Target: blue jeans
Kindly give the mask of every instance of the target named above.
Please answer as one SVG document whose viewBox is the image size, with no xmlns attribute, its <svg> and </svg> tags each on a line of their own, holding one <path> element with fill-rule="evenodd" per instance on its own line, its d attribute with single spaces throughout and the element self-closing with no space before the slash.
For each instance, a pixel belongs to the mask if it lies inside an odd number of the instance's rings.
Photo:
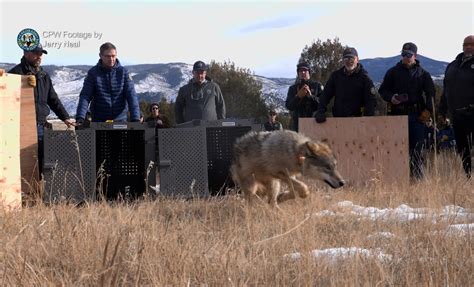
<svg viewBox="0 0 474 287">
<path fill-rule="evenodd" d="M 426 125 L 418 120 L 419 113 L 409 113 L 408 116 L 409 142 L 410 169 L 410 178 L 420 179 L 424 177 L 424 166 L 423 149 L 426 139 Z"/>
</svg>

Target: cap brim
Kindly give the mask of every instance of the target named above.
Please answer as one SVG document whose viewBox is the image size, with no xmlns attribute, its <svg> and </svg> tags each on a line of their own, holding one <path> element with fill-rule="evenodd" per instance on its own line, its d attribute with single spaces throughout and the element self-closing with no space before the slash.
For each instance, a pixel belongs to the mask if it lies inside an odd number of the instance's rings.
<svg viewBox="0 0 474 287">
<path fill-rule="evenodd" d="M 28 52 L 36 53 L 40 52 L 44 54 L 48 54 L 48 52 L 46 50 L 42 49 L 34 49 Z"/>
</svg>

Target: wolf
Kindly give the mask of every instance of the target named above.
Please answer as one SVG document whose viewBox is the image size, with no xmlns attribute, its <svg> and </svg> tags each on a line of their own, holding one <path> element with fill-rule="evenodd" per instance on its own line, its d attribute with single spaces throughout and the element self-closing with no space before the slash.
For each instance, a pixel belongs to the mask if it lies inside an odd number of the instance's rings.
<svg viewBox="0 0 474 287">
<path fill-rule="evenodd" d="M 256 196 L 267 196 L 269 204 L 278 209 L 278 203 L 295 198 L 295 190 L 301 198 L 305 198 L 310 194 L 307 185 L 297 177 L 301 175 L 312 178 L 322 180 L 333 188 L 338 188 L 344 185 L 345 181 L 336 169 L 336 160 L 330 148 L 326 143 L 319 141 L 314 141 L 299 133 L 286 130 L 267 132 L 251 132 L 236 140 L 233 151 L 233 159 L 230 170 L 233 181 L 240 187 L 242 192 L 247 199 L 251 203 Z M 281 182 L 286 183 L 291 191 L 284 193 L 280 193 Z"/>
</svg>

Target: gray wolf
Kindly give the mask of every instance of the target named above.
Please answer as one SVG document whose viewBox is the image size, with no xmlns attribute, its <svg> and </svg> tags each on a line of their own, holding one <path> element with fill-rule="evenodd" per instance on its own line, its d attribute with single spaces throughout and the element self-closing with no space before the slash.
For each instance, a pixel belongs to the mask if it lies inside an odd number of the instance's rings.
<svg viewBox="0 0 474 287">
<path fill-rule="evenodd" d="M 234 145 L 233 154 L 234 158 L 230 170 L 234 181 L 250 203 L 257 196 L 268 196 L 268 203 L 274 207 L 279 208 L 277 203 L 290 199 L 295 199 L 295 190 L 301 198 L 305 198 L 310 194 L 307 185 L 296 177 L 303 176 L 321 180 L 334 188 L 342 187 L 345 183 L 342 177 L 336 169 L 336 160 L 331 150 L 327 144 L 319 141 L 314 141 L 301 134 L 288 130 L 268 132 L 251 132 L 238 139 Z M 280 193 L 281 181 L 287 184 L 290 190 L 286 193 Z"/>
</svg>

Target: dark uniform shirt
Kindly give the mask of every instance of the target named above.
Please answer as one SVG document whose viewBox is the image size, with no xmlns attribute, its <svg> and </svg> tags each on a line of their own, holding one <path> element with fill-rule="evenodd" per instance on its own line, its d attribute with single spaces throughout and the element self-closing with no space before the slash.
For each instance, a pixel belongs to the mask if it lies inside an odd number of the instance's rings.
<svg viewBox="0 0 474 287">
<path fill-rule="evenodd" d="M 391 100 L 394 94 L 408 94 L 408 101 L 398 105 L 391 105 L 389 113 L 393 115 L 406 115 L 413 112 L 419 112 L 425 109 L 432 111 L 432 103 L 435 93 L 434 84 L 430 74 L 420 66 L 418 59 L 412 67 L 405 66 L 401 61 L 388 70 L 379 89 L 379 93 L 386 102 L 391 103 Z"/>
<path fill-rule="evenodd" d="M 463 60 L 463 52 L 457 56 L 455 60 L 448 65 L 445 74 L 443 86 L 443 92 L 440 104 L 440 113 L 445 115 L 448 113 L 453 114 L 458 109 L 469 107 L 469 105 L 474 105 L 474 56 Z"/>
<path fill-rule="evenodd" d="M 58 118 L 64 121 L 65 119 L 69 118 L 69 115 L 61 102 L 53 86 L 50 76 L 40 67 L 37 69 L 29 64 L 23 56 L 21 63 L 12 68 L 8 73 L 23 75 L 35 75 L 36 79 L 36 85 L 34 88 L 34 93 L 36 113 L 37 123 L 42 124 L 46 122 L 46 119 L 50 112 L 50 107 L 58 117 Z"/>
<path fill-rule="evenodd" d="M 311 91 L 311 95 L 301 98 L 297 96 L 298 89 L 302 87 L 304 83 L 300 80 L 297 80 L 295 84 L 289 87 L 289 88 L 285 104 L 286 108 L 291 112 L 291 129 L 298 132 L 299 117 L 312 117 L 318 108 L 319 98 L 322 92 L 322 87 L 320 83 L 316 81 L 311 80 L 307 81 Z"/>
<path fill-rule="evenodd" d="M 368 116 L 373 116 L 374 114 L 376 102 L 375 97 L 375 91 L 373 83 L 368 74 L 361 64 L 358 64 L 358 66 L 354 72 L 350 74 L 345 72 L 345 66 L 332 73 L 326 85 L 323 93 L 320 99 L 319 113 L 326 113 L 326 108 L 331 99 L 334 97 L 334 105 L 332 109 L 332 113 L 334 117 L 354 117 L 363 115 Z"/>
</svg>

